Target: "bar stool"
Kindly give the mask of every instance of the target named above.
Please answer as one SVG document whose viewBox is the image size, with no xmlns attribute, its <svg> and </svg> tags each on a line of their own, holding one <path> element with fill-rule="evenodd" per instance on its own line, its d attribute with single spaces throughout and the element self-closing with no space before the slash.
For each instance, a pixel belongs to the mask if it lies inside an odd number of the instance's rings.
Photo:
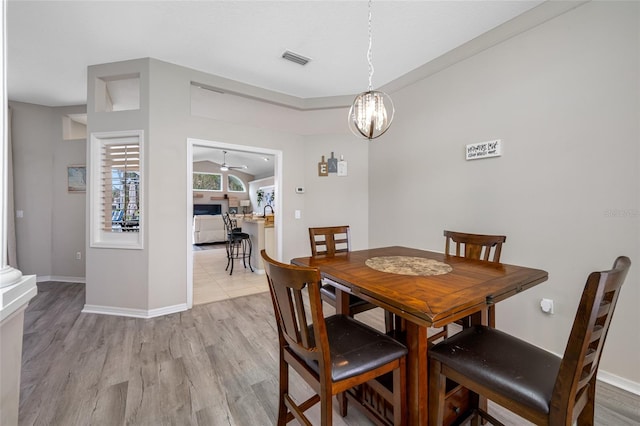
<svg viewBox="0 0 640 426">
<path fill-rule="evenodd" d="M 249 234 L 243 233 L 241 228 L 237 227 L 237 222 L 235 219 L 231 219 L 227 212 L 223 217 L 225 228 L 227 235 L 226 247 L 228 263 L 224 271 L 228 270 L 231 265 L 230 274 L 231 276 L 233 272 L 235 259 L 242 259 L 244 267 L 247 268 L 247 262 L 252 273 L 253 269 L 251 265 L 252 245 Z"/>
</svg>

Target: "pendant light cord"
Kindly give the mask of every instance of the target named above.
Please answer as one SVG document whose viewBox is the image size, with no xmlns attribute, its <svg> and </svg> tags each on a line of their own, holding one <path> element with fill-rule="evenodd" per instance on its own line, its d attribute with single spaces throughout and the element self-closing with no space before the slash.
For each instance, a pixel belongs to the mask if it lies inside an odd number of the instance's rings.
<svg viewBox="0 0 640 426">
<path fill-rule="evenodd" d="M 372 91 L 372 77 L 374 72 L 374 68 L 372 62 L 372 11 L 371 13 L 372 0 L 368 0 L 368 7 L 369 11 L 368 14 L 368 41 L 369 41 L 367 54 L 369 75 L 369 80 L 368 91 Z"/>
</svg>

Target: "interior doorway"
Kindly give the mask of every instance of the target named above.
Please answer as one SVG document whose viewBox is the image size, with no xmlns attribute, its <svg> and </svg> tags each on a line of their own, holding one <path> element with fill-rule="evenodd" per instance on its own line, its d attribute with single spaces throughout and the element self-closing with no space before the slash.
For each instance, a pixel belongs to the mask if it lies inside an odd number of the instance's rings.
<svg viewBox="0 0 640 426">
<path fill-rule="evenodd" d="M 226 296 L 222 294 L 215 295 L 210 293 L 213 289 L 209 287 L 207 295 L 200 296 L 206 302 L 231 297 L 236 297 L 251 292 L 251 288 L 256 288 L 254 292 L 266 291 L 266 280 L 263 275 L 264 271 L 254 268 L 254 274 L 247 271 L 237 272 L 240 268 L 234 269 L 234 275 L 230 276 L 223 270 L 226 263 L 226 251 L 223 245 L 219 247 L 211 247 L 213 250 L 194 251 L 192 243 L 193 209 L 194 204 L 192 179 L 193 173 L 194 151 L 200 151 L 204 148 L 219 152 L 225 151 L 229 154 L 240 153 L 244 155 L 269 156 L 273 158 L 273 175 L 274 187 L 279 195 L 283 192 L 278 189 L 282 188 L 282 151 L 261 147 L 257 147 L 189 138 L 188 142 L 187 189 L 187 198 L 186 202 L 187 214 L 186 234 L 187 238 L 187 304 L 189 308 L 200 302 L 194 299 L 194 276 L 198 279 L 202 279 L 202 275 L 194 274 L 194 268 L 199 268 L 199 261 L 202 260 L 207 266 L 212 274 L 216 275 L 209 280 L 225 288 L 234 289 L 227 292 Z M 282 214 L 275 214 L 275 243 L 278 259 L 282 254 Z M 282 212 L 282 196 L 277 196 L 275 202 L 274 208 L 276 212 Z M 199 287 L 198 294 L 204 294 Z"/>
</svg>

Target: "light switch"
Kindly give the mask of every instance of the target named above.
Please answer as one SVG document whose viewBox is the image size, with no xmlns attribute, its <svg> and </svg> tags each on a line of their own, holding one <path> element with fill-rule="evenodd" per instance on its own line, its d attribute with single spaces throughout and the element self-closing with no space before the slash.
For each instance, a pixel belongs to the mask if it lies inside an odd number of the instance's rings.
<svg viewBox="0 0 640 426">
<path fill-rule="evenodd" d="M 295 213 L 295 219 L 300 219 L 301 217 L 301 211 L 299 210 L 295 210 L 294 215 Z"/>
<path fill-rule="evenodd" d="M 17 210 L 16 213 L 16 218 L 23 218 L 24 216 L 24 211 L 22 210 Z"/>
</svg>

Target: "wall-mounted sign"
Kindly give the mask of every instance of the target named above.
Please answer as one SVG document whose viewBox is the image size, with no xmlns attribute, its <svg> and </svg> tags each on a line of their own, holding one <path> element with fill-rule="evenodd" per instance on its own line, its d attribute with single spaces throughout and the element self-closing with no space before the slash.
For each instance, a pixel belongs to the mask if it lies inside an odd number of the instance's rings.
<svg viewBox="0 0 640 426">
<path fill-rule="evenodd" d="M 466 160 L 472 160 L 493 157 L 501 156 L 501 140 L 493 140 L 472 144 L 466 145 Z"/>
<path fill-rule="evenodd" d="M 322 158 L 321 162 L 318 163 L 318 176 L 328 176 L 328 165 L 326 161 L 324 156 L 322 156 Z"/>
</svg>

